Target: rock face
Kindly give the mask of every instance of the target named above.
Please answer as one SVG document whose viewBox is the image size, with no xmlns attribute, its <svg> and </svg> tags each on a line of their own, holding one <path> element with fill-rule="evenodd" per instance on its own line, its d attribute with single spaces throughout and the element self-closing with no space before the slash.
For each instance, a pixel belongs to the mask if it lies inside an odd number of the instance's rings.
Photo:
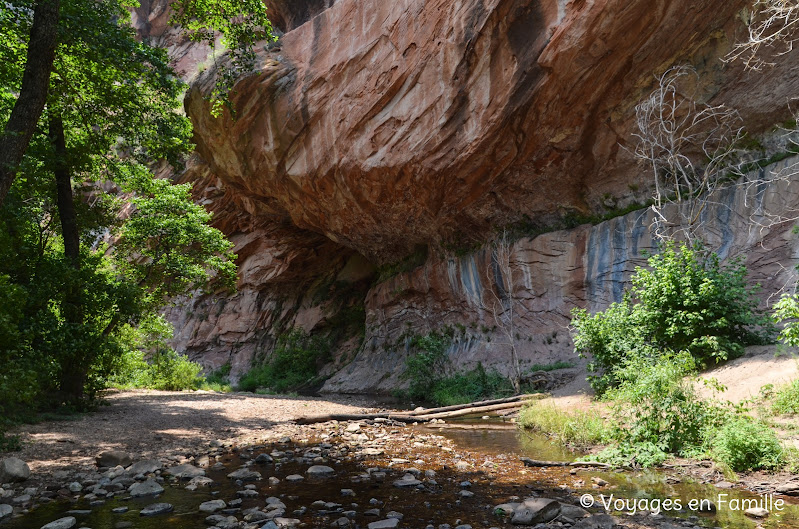
<svg viewBox="0 0 799 529">
<path fill-rule="evenodd" d="M 775 67 L 756 74 L 719 61 L 745 29 L 737 14 L 747 2 L 723 0 L 461 0 L 335 0 L 268 0 L 275 26 L 285 33 L 274 47 L 258 49 L 259 73 L 242 77 L 231 96 L 236 116 L 211 117 L 206 97 L 214 87 L 214 67 L 196 73 L 196 56 L 166 25 L 166 10 L 153 0 L 143 3 L 133 18 L 141 34 L 166 42 L 182 74 L 194 81 L 185 106 L 195 125 L 198 154 L 181 180 L 194 182 L 198 198 L 215 213 L 215 222 L 236 244 L 241 274 L 238 294 L 222 301 L 201 297 L 168 314 L 178 331 L 175 346 L 211 368 L 230 362 L 234 378 L 274 349 L 277 336 L 295 326 L 318 332 L 340 328 L 343 320 L 356 323 L 336 338 L 336 358 L 323 374 L 337 372 L 324 388 L 333 391 L 384 391 L 396 386 L 404 363 L 407 324 L 422 333 L 445 324 L 475 326 L 461 332 L 449 352 L 458 366 L 506 363 L 506 354 L 489 341 L 493 322 L 480 303 L 492 287 L 490 251 L 463 251 L 490 237 L 498 226 L 523 224 L 538 232 L 569 213 L 599 213 L 648 198 L 646 169 L 638 167 L 630 152 L 635 106 L 652 88 L 655 75 L 676 64 L 690 63 L 697 69 L 702 100 L 737 107 L 749 131 L 760 132 L 790 117 L 786 104 L 799 90 L 799 77 L 793 75 L 799 51 L 782 56 Z M 640 260 L 639 250 L 650 246 L 646 215 L 632 214 L 601 224 L 521 240 L 514 245 L 514 290 L 526 307 L 520 331 L 524 359 L 538 364 L 561 358 L 571 350 L 566 327 L 572 306 L 600 309 L 621 295 L 627 275 Z M 712 216 L 724 256 L 755 248 L 758 237 L 787 241 L 788 227 L 753 235 L 744 220 L 752 207 L 731 194 L 732 211 L 721 205 Z M 746 256 L 756 278 L 774 284 L 789 278 L 789 244 Z M 402 272 L 380 282 L 377 277 L 391 267 Z"/>
</svg>

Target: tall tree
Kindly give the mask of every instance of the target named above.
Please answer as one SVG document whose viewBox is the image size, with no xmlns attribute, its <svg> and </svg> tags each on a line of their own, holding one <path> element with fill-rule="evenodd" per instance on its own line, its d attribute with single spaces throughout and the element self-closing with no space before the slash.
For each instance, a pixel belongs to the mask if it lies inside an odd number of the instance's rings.
<svg viewBox="0 0 799 529">
<path fill-rule="evenodd" d="M 0 137 L 0 206 L 2 206 L 43 111 L 46 101 L 57 41 L 60 6 L 60 0 L 40 0 L 35 7 L 27 47 L 27 57 L 18 96 Z M 6 2 L 6 13 L 0 16 L 0 26 L 4 31 L 5 39 L 13 34 L 5 31 L 10 25 L 21 22 L 24 15 L 25 3 Z"/>
</svg>

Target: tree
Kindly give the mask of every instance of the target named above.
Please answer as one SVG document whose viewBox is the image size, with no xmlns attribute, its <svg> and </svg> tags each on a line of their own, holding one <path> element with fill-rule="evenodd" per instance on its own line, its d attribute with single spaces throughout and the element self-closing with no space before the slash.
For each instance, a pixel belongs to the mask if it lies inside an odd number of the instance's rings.
<svg viewBox="0 0 799 529">
<path fill-rule="evenodd" d="M 16 55 L 8 71 L 24 63 L 24 73 L 18 86 L 13 87 L 4 82 L 5 97 L 15 93 L 13 107 L 0 135 L 0 207 L 3 204 L 41 117 L 51 87 L 50 78 L 53 71 L 58 35 L 69 37 L 68 29 L 81 26 L 70 22 L 69 14 L 86 14 L 96 10 L 105 12 L 108 6 L 117 11 L 130 5 L 127 1 L 115 0 L 109 6 L 90 0 L 7 0 L 0 16 L 0 28 L 4 37 L 0 51 L 4 60 Z M 230 49 L 231 66 L 223 69 L 219 77 L 216 99 L 224 102 L 236 78 L 255 64 L 254 44 L 258 38 L 272 39 L 271 26 L 266 15 L 266 8 L 261 0 L 178 0 L 174 5 L 174 23 L 180 23 L 194 39 L 215 42 L 216 31 L 221 33 L 224 44 Z M 103 51 L 98 42 L 89 42 L 89 51 L 99 53 Z M 30 27 L 26 38 L 20 38 L 19 29 Z M 25 54 L 25 60 L 17 56 L 22 50 Z"/>
<path fill-rule="evenodd" d="M 729 61 L 742 60 L 748 69 L 756 69 L 773 64 L 762 57 L 760 53 L 763 48 L 771 49 L 778 56 L 790 52 L 797 38 L 796 32 L 799 27 L 799 1 L 793 0 L 756 0 L 751 9 L 745 8 L 740 13 L 741 18 L 747 28 L 747 38 L 736 44 L 726 58 Z"/>
<path fill-rule="evenodd" d="M 491 266 L 487 270 L 487 284 L 497 286 L 488 289 L 491 295 L 490 302 L 481 301 L 482 308 L 490 313 L 503 338 L 499 344 L 507 347 L 510 353 L 511 367 L 511 373 L 509 379 L 516 393 L 520 392 L 522 375 L 516 345 L 516 330 L 517 306 L 520 302 L 514 294 L 513 275 L 513 269 L 511 263 L 511 243 L 505 231 L 492 248 L 491 259 Z"/>
<path fill-rule="evenodd" d="M 84 394 L 92 395 L 106 380 L 138 323 L 152 319 L 171 296 L 203 287 L 231 287 L 235 281 L 234 255 L 223 235 L 208 225 L 210 214 L 191 201 L 190 187 L 155 179 L 147 167 L 161 159 L 177 167 L 190 149 L 191 124 L 178 111 L 183 86 L 169 66 L 165 52 L 137 42 L 122 1 L 61 0 L 57 46 L 47 79 L 46 102 L 20 162 L 13 169 L 14 179 L 0 214 L 0 296 L 11 301 L 6 320 L 17 338 L 15 343 L 0 345 L 2 364 L 18 366 L 21 379 L 32 381 L 37 393 L 50 396 L 53 403 L 80 403 Z M 17 0 L 1 16 L 5 45 L 0 50 L 0 119 L 13 114 L 22 104 L 29 49 L 35 45 L 27 1 Z M 111 187 L 120 190 L 129 203 L 123 216 L 121 197 L 104 192 Z M 116 239 L 117 246 L 110 248 L 102 241 Z"/>
<path fill-rule="evenodd" d="M 736 177 L 741 175 L 742 163 L 737 146 L 744 135 L 740 117 L 736 111 L 725 106 L 700 103 L 696 88 L 699 78 L 691 67 L 677 65 L 658 77 L 656 89 L 635 108 L 637 131 L 632 135 L 638 140 L 633 155 L 650 166 L 654 192 L 652 209 L 654 213 L 653 233 L 662 240 L 679 235 L 691 242 L 700 238 L 700 214 L 719 191 L 733 183 Z M 665 207 L 671 204 L 675 206 L 678 216 L 670 218 Z"/>
</svg>

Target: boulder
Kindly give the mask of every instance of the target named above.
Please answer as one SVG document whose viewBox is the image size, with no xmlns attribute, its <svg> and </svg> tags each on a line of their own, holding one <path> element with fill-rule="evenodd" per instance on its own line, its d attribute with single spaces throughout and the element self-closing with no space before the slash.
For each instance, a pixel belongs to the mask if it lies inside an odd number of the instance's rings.
<svg viewBox="0 0 799 529">
<path fill-rule="evenodd" d="M 13 508 L 11 505 L 5 504 L 0 504 L 0 519 L 2 519 L 12 514 L 13 512 Z"/>
<path fill-rule="evenodd" d="M 106 451 L 95 457 L 95 462 L 98 467 L 107 467 L 112 468 L 120 465 L 124 467 L 132 464 L 133 460 L 131 454 L 121 451 Z"/>
<path fill-rule="evenodd" d="M 14 457 L 9 457 L 0 461 L 0 483 L 6 483 L 21 482 L 27 480 L 31 474 L 29 466 L 21 459 Z"/>
<path fill-rule="evenodd" d="M 313 465 L 307 469 L 306 474 L 310 477 L 327 477 L 331 476 L 335 474 L 335 470 L 329 466 L 321 465 Z"/>
<path fill-rule="evenodd" d="M 128 474 L 133 475 L 146 474 L 153 473 L 163 468 L 163 464 L 158 460 L 143 460 L 145 461 L 140 461 L 133 464 L 126 470 Z"/>
<path fill-rule="evenodd" d="M 141 497 L 161 494 L 165 489 L 153 479 L 149 479 L 143 482 L 137 483 L 130 486 L 128 491 L 132 497 Z"/>
<path fill-rule="evenodd" d="M 164 473 L 171 475 L 179 479 L 192 479 L 192 478 L 205 475 L 205 470 L 189 464 L 180 464 L 165 470 Z"/>
<path fill-rule="evenodd" d="M 40 529 L 70 529 L 74 527 L 77 523 L 76 518 L 69 516 L 54 521 L 45 525 Z"/>
<path fill-rule="evenodd" d="M 262 476 L 259 472 L 255 471 L 245 468 L 241 468 L 228 474 L 228 478 L 244 481 L 253 481 L 260 480 Z"/>
<path fill-rule="evenodd" d="M 515 509 L 510 522 L 516 525 L 533 525 L 550 521 L 559 515 L 560 511 L 560 503 L 556 500 L 544 498 L 527 498 Z"/>
<path fill-rule="evenodd" d="M 217 499 L 204 502 L 200 504 L 199 509 L 202 512 L 212 513 L 227 507 L 227 505 L 225 501 L 221 499 Z"/>
</svg>

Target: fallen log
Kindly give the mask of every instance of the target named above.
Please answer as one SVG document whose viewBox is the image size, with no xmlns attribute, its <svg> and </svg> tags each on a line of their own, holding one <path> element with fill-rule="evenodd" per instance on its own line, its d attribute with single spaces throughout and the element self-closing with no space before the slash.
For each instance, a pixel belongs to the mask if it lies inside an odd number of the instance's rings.
<svg viewBox="0 0 799 529">
<path fill-rule="evenodd" d="M 412 412 L 404 413 L 347 414 L 334 414 L 306 417 L 300 417 L 294 421 L 298 424 L 310 424 L 333 421 L 358 421 L 363 420 L 386 419 L 404 423 L 425 422 L 435 419 L 443 419 L 475 414 L 483 414 L 495 411 L 520 408 L 530 400 L 547 398 L 549 394 L 530 394 L 507 398 L 513 401 L 486 405 L 482 403 L 502 401 L 507 399 L 497 399 L 493 401 L 484 401 L 457 406 L 458 409 L 450 411 L 440 411 L 445 408 L 435 408 L 418 412 L 419 414 L 413 416 Z"/>
<path fill-rule="evenodd" d="M 465 408 L 459 410 L 435 413 L 428 413 L 421 415 L 417 415 L 414 417 L 428 419 L 442 419 L 458 417 L 469 415 L 483 414 L 494 411 L 513 409 L 520 408 L 533 398 L 512 402 L 484 406 Z M 547 395 L 541 394 L 543 396 L 537 398 L 543 398 Z"/>
<path fill-rule="evenodd" d="M 525 466 L 532 467 L 564 467 L 568 466 L 577 467 L 588 467 L 611 468 L 611 465 L 604 463 L 593 461 L 581 461 L 569 462 L 553 461 L 535 460 L 525 457 L 521 457 L 520 459 L 524 464 Z"/>
<path fill-rule="evenodd" d="M 367 420 L 384 419 L 408 424 L 416 422 L 427 422 L 427 420 L 416 417 L 412 417 L 406 414 L 378 413 L 373 414 L 331 414 L 316 416 L 300 417 L 295 420 L 296 424 L 304 425 L 335 421 L 358 421 Z"/>
<path fill-rule="evenodd" d="M 523 400 L 544 398 L 546 394 L 525 394 L 505 398 L 480 401 L 463 404 L 427 409 L 409 412 L 408 415 L 414 416 L 453 411 L 469 408 L 473 408 L 491 405 L 508 403 L 513 402 L 517 402 Z"/>
</svg>

